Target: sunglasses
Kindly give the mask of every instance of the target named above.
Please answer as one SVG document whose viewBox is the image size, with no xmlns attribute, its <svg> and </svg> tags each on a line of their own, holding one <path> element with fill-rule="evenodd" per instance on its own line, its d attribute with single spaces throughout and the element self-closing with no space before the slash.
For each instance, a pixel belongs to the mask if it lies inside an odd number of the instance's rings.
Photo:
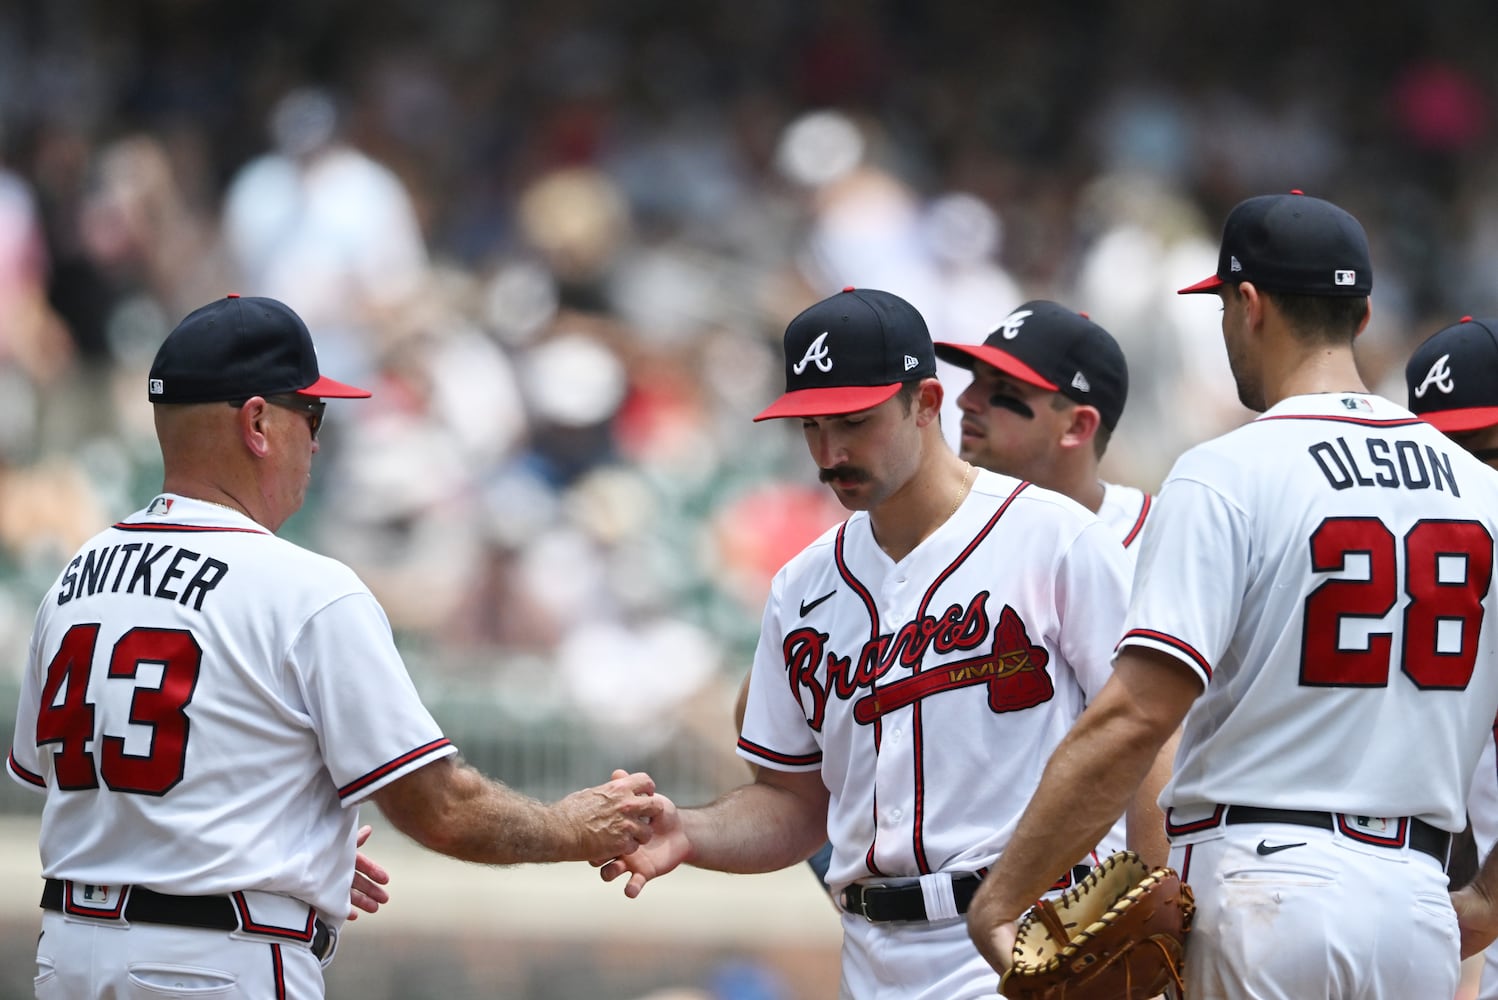
<svg viewBox="0 0 1498 1000">
<path fill-rule="evenodd" d="M 323 420 L 326 407 L 326 401 L 296 394 L 283 394 L 263 397 L 268 404 L 303 414 L 307 419 L 312 437 L 315 441 Z M 243 406 L 248 399 L 236 401 L 230 401 L 229 405 L 237 408 Z"/>
</svg>

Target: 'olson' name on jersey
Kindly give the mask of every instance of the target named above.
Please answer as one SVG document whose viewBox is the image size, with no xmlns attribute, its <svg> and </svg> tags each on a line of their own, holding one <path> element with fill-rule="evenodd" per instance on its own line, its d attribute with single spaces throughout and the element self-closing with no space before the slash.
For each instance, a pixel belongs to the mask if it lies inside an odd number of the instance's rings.
<svg viewBox="0 0 1498 1000">
<path fill-rule="evenodd" d="M 1366 457 L 1360 464 L 1347 440 L 1338 436 L 1334 442 L 1320 441 L 1307 450 L 1331 486 L 1338 491 L 1357 486 L 1373 486 L 1416 490 L 1433 489 L 1451 492 L 1456 498 L 1461 496 L 1453 470 L 1450 456 L 1429 445 L 1410 440 L 1397 440 L 1392 443 L 1377 437 L 1365 438 Z"/>
</svg>

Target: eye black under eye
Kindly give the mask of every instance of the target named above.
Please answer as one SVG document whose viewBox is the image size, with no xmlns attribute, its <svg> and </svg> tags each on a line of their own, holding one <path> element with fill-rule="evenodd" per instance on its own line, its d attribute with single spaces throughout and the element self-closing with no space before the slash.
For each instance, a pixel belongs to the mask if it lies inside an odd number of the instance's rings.
<svg viewBox="0 0 1498 1000">
<path fill-rule="evenodd" d="M 1034 419 L 1036 412 L 1026 403 L 1017 397 L 1000 392 L 994 392 L 989 399 L 989 406 L 1005 408 L 1027 419 Z"/>
</svg>

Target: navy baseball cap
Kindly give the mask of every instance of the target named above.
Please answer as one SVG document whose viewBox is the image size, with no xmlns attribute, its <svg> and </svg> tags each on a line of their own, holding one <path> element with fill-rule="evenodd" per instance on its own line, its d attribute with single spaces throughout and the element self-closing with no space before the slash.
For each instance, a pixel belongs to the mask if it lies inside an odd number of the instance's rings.
<svg viewBox="0 0 1498 1000">
<path fill-rule="evenodd" d="M 305 323 L 290 307 L 274 299 L 232 294 L 196 309 L 183 319 L 159 347 L 149 373 L 148 396 L 152 403 L 198 403 L 242 400 L 250 397 L 295 393 L 309 396 L 343 398 L 366 398 L 371 392 L 321 376 L 311 336 Z"/>
<path fill-rule="evenodd" d="M 1372 288 L 1372 270 L 1368 242 L 1361 224 L 1344 210 L 1327 201 L 1294 191 L 1288 194 L 1256 196 L 1241 202 L 1231 211 L 1224 227 L 1216 274 L 1181 290 L 1179 294 L 1214 292 L 1223 285 L 1249 281 L 1261 289 L 1294 294 L 1333 297 L 1368 296 Z"/>
<path fill-rule="evenodd" d="M 939 359 L 969 370 L 980 360 L 1022 382 L 1058 393 L 1076 402 L 1096 407 L 1106 428 L 1113 429 L 1122 415 L 1128 391 L 1128 372 L 1123 352 L 1113 336 L 1086 316 L 1049 300 L 1032 300 L 1014 309 L 980 345 L 938 342 L 934 348 Z"/>
<path fill-rule="evenodd" d="M 837 415 L 869 409 L 894 396 L 904 381 L 936 376 L 934 349 L 925 320 L 909 302 L 886 291 L 850 287 L 813 305 L 792 319 L 784 333 L 785 393 L 753 419 L 757 421 L 774 418 Z"/>
<path fill-rule="evenodd" d="M 1417 348 L 1405 367 L 1409 409 L 1423 420 L 1446 432 L 1465 432 L 1498 425 L 1498 331 L 1498 319 L 1478 319 L 1468 316 L 1434 334 Z"/>
</svg>

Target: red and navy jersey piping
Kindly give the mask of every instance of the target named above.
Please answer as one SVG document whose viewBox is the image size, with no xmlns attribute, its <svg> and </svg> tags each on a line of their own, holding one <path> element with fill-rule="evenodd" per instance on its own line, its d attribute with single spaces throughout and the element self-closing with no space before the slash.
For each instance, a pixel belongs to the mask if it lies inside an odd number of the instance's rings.
<svg viewBox="0 0 1498 1000">
<path fill-rule="evenodd" d="M 117 530 L 136 532 L 193 533 L 236 533 L 269 534 L 264 528 L 255 528 L 194 525 L 174 523 L 148 524 L 133 522 L 118 522 L 112 526 Z"/>
<path fill-rule="evenodd" d="M 818 764 L 822 761 L 823 755 L 820 751 L 803 755 L 791 755 L 778 752 L 752 742 L 741 737 L 738 741 L 738 747 L 765 760 L 789 766 L 806 766 Z"/>
<path fill-rule="evenodd" d="M 415 760 L 452 745 L 450 740 L 444 737 L 412 750 L 388 762 L 347 784 L 339 789 L 339 799 L 344 799 L 379 781 Z"/>
<path fill-rule="evenodd" d="M 11 772 L 22 780 L 41 789 L 46 789 L 46 782 L 41 775 L 32 772 L 23 767 L 15 760 L 13 748 L 7 755 L 7 765 Z"/>
<path fill-rule="evenodd" d="M 1144 493 L 1141 509 L 1134 524 L 1122 542 L 1124 548 L 1128 548 L 1133 544 L 1141 533 L 1152 505 L 1153 499 L 1150 494 Z"/>
<path fill-rule="evenodd" d="M 1118 644 L 1118 648 L 1122 648 L 1132 638 L 1146 639 L 1169 647 L 1183 654 L 1201 669 L 1205 676 L 1210 679 L 1213 673 L 1212 667 L 1205 657 L 1183 640 L 1156 630 L 1139 628 L 1128 631 Z"/>
<path fill-rule="evenodd" d="M 1265 422 L 1273 420 L 1290 420 L 1323 421 L 1352 424 L 1378 428 L 1390 428 L 1419 425 L 1424 422 L 1417 418 L 1366 418 L 1328 414 L 1324 415 L 1306 414 L 1282 414 L 1261 416 L 1254 423 Z"/>
</svg>

